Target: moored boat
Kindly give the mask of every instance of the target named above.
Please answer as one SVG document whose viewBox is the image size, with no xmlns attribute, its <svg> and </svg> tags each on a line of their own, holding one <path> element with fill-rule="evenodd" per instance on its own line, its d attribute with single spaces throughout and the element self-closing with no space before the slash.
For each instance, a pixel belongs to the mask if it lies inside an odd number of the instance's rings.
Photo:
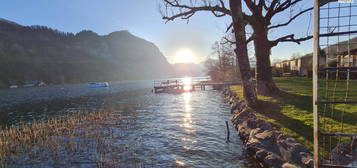
<svg viewBox="0 0 357 168">
<path fill-rule="evenodd" d="M 10 89 L 14 89 L 18 88 L 18 85 L 10 85 L 9 87 Z"/>
<path fill-rule="evenodd" d="M 88 83 L 87 86 L 91 88 L 108 87 L 109 87 L 109 83 L 107 82 L 99 82 L 93 83 L 95 82 L 91 83 Z"/>
</svg>

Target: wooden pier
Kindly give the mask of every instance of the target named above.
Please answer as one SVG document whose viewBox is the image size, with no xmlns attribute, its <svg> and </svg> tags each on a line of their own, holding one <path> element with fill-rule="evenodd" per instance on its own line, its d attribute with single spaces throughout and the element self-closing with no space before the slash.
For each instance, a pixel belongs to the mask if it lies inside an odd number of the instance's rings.
<svg viewBox="0 0 357 168">
<path fill-rule="evenodd" d="M 205 90 L 209 87 L 215 90 L 219 90 L 225 87 L 227 87 L 231 85 L 238 85 L 242 83 L 236 82 L 213 82 L 206 78 L 200 79 L 190 79 L 184 78 L 182 79 L 172 80 L 168 80 L 154 81 L 154 84 L 153 93 L 180 93 L 193 91 L 198 90 Z"/>
</svg>

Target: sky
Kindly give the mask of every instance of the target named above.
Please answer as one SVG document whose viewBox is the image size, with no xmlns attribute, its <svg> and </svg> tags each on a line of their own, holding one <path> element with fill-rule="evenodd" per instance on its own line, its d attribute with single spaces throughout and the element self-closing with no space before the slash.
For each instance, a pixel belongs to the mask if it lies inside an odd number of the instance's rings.
<svg viewBox="0 0 357 168">
<path fill-rule="evenodd" d="M 176 58 L 184 53 L 188 53 L 193 57 L 192 61 L 196 63 L 204 61 L 212 52 L 211 47 L 214 42 L 219 40 L 225 33 L 226 27 L 231 21 L 230 17 L 215 18 L 210 12 L 202 12 L 195 14 L 190 20 L 188 24 L 186 20 L 177 20 L 165 23 L 159 11 L 159 0 L 1 0 L 0 11 L 0 17 L 26 26 L 33 25 L 44 25 L 65 32 L 77 33 L 85 29 L 94 31 L 101 35 L 109 34 L 114 31 L 127 30 L 131 33 L 144 39 L 152 42 L 158 46 L 161 51 L 167 58 L 170 63 L 180 62 L 180 60 Z M 302 55 L 312 51 L 312 42 L 308 41 L 298 45 L 294 43 L 285 43 L 275 47 L 272 51 L 271 59 L 289 59 L 293 53 L 298 53 Z M 297 37 L 312 33 L 312 26 L 309 13 L 299 19 L 287 28 L 279 29 L 273 32 L 269 38 L 273 39 L 296 31 Z M 287 13 L 277 17 L 276 22 L 286 20 L 290 15 Z M 298 7 L 305 7 L 311 5 L 310 0 Z"/>
</svg>

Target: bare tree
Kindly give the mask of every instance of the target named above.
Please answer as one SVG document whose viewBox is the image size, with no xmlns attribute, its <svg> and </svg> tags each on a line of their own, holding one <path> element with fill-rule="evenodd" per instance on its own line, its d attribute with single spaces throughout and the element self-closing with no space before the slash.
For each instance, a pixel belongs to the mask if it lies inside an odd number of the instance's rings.
<svg viewBox="0 0 357 168">
<path fill-rule="evenodd" d="M 168 21 L 173 20 L 177 18 L 188 19 L 192 16 L 198 11 L 210 11 L 217 17 L 221 17 L 229 14 L 232 18 L 232 25 L 236 41 L 236 47 L 235 51 L 239 68 L 241 74 L 241 78 L 243 86 L 243 91 L 244 97 L 247 102 L 250 106 L 254 106 L 257 101 L 256 94 L 252 80 L 248 55 L 247 50 L 247 43 L 246 39 L 245 30 L 246 22 L 244 22 L 242 8 L 241 0 L 230 0 L 229 6 L 235 14 L 231 15 L 231 11 L 226 8 L 223 0 L 219 0 L 215 5 L 214 1 L 204 0 L 200 1 L 202 2 L 201 6 L 197 7 L 193 4 L 197 1 L 189 1 L 189 5 L 181 4 L 181 0 L 163 0 L 166 11 L 162 11 L 163 15 L 163 19 Z M 175 9 L 178 9 L 177 13 L 175 13 Z"/>
<path fill-rule="evenodd" d="M 273 40 L 268 39 L 268 33 L 275 29 L 287 26 L 303 14 L 313 9 L 312 7 L 295 12 L 294 8 L 299 3 L 303 2 L 303 0 L 243 0 L 249 11 L 245 12 L 242 12 L 242 22 L 248 24 L 252 27 L 253 31 L 252 35 L 247 40 L 247 42 L 254 41 L 255 54 L 256 58 L 256 85 L 258 93 L 264 95 L 271 95 L 278 90 L 272 79 L 272 75 L 270 57 L 271 49 L 276 46 L 281 42 L 292 42 L 300 44 L 300 42 L 313 38 L 309 36 L 301 38 L 295 38 L 295 34 L 288 34 Z M 203 11 L 208 11 L 217 17 L 222 17 L 228 15 L 233 16 L 233 10 L 226 8 L 227 1 L 221 0 L 188 0 L 184 1 L 180 0 L 163 0 L 164 4 L 166 10 L 162 12 L 165 20 L 170 21 L 179 18 L 189 20 L 196 12 Z M 291 13 L 289 18 L 284 22 L 276 24 L 272 24 L 273 17 L 285 11 L 290 11 Z M 227 32 L 234 26 L 233 23 L 227 28 Z"/>
<path fill-rule="evenodd" d="M 211 80 L 216 81 L 224 81 L 224 75 L 222 71 L 221 72 L 220 63 L 219 64 L 218 60 L 214 59 L 208 59 L 205 61 L 205 65 L 206 71 L 208 76 L 210 76 Z"/>
<path fill-rule="evenodd" d="M 234 49 L 233 44 L 216 41 L 212 46 L 212 55 L 216 55 L 218 59 L 219 67 L 223 72 L 231 68 L 235 65 L 236 65 L 236 58 L 235 60 L 236 55 Z M 223 40 L 224 39 L 220 40 L 223 41 Z"/>
<path fill-rule="evenodd" d="M 276 46 L 281 42 L 294 42 L 300 44 L 301 41 L 307 40 L 311 38 L 311 36 L 296 39 L 294 34 L 289 34 L 273 40 L 268 40 L 268 35 L 271 30 L 286 26 L 288 25 L 297 18 L 308 11 L 312 10 L 312 7 L 300 11 L 296 13 L 292 13 L 294 6 L 303 1 L 304 0 L 270 0 L 272 1 L 264 0 L 255 1 L 251 0 L 244 0 L 251 13 L 250 17 L 248 21 L 251 26 L 253 30 L 253 34 L 251 38 L 253 39 L 254 43 L 256 62 L 256 85 L 258 94 L 265 95 L 271 95 L 278 90 L 272 79 L 272 72 L 270 58 L 271 49 Z M 284 11 L 288 11 L 292 12 L 290 18 L 285 22 L 277 24 L 272 25 L 272 19 L 276 16 Z"/>
<path fill-rule="evenodd" d="M 246 24 L 243 20 L 243 18 L 242 5 L 241 0 L 230 0 L 229 4 L 232 11 L 232 14 L 233 28 L 236 41 L 236 48 L 235 50 L 237 58 L 238 63 L 237 64 L 239 68 L 241 74 L 241 78 L 243 86 L 243 92 L 244 98 L 248 103 L 248 105 L 253 106 L 255 106 L 257 102 L 257 98 L 253 83 L 252 84 L 252 79 L 247 48 L 246 32 L 245 30 Z"/>
<path fill-rule="evenodd" d="M 222 62 L 222 54 L 223 56 L 222 51 L 222 49 L 220 44 L 217 40 L 212 46 L 213 54 L 216 54 L 218 57 L 219 64 L 218 64 L 220 69 L 222 70 L 223 63 Z"/>
</svg>

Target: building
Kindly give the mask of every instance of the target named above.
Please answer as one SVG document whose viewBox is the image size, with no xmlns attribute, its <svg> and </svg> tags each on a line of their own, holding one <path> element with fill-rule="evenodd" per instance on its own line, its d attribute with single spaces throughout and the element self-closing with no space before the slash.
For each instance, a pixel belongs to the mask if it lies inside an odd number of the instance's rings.
<svg viewBox="0 0 357 168">
<path fill-rule="evenodd" d="M 357 66 L 357 38 L 352 38 L 349 42 L 347 41 L 341 42 L 337 44 L 332 45 L 321 50 L 320 49 L 319 67 L 340 67 Z M 284 74 L 288 73 L 295 76 L 302 76 L 306 77 L 306 76 L 310 77 L 312 74 L 312 53 L 310 53 L 298 58 L 296 58 L 289 60 L 282 61 L 274 64 L 273 66 L 276 73 L 276 76 L 280 76 Z"/>
<path fill-rule="evenodd" d="M 312 54 L 308 54 L 306 55 L 301 57 L 297 59 L 298 61 L 297 69 L 298 73 L 298 76 L 310 77 L 312 74 Z"/>
<path fill-rule="evenodd" d="M 352 50 L 348 53 L 349 52 L 344 52 L 338 55 L 338 59 L 339 65 L 340 67 L 357 66 L 357 48 Z"/>
<path fill-rule="evenodd" d="M 312 54 L 307 54 L 301 57 L 297 58 L 295 58 L 290 60 L 286 60 L 281 62 L 275 63 L 274 66 L 280 72 L 283 74 L 286 73 L 290 73 L 290 74 L 295 76 L 310 77 L 312 74 Z M 325 58 L 320 58 L 320 64 L 321 66 L 325 64 Z"/>
</svg>

